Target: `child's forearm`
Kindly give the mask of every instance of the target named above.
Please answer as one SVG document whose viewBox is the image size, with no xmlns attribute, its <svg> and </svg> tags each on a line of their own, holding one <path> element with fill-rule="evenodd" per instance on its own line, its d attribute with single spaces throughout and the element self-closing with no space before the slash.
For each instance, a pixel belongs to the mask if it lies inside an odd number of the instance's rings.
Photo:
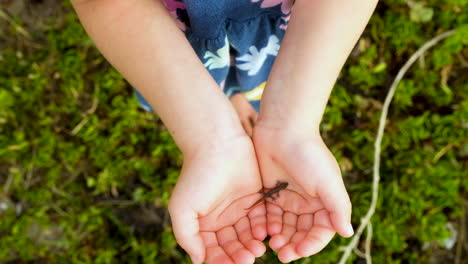
<svg viewBox="0 0 468 264">
<path fill-rule="evenodd" d="M 121 72 L 131 84 L 139 90 L 152 106 L 167 126 L 175 140 L 183 152 L 195 152 L 199 147 L 214 144 L 227 138 L 243 134 L 242 128 L 234 110 L 216 83 L 203 66 L 183 34 L 177 27 L 160 0 L 72 0 L 73 4 L 82 22 L 99 49 L 115 68 Z"/>
<path fill-rule="evenodd" d="M 329 96 L 340 70 L 367 23 L 375 7 L 377 0 L 329 0 L 325 1 L 315 0 L 296 0 L 286 34 L 269 78 L 266 90 L 263 97 L 258 123 L 276 128 L 289 128 L 306 133 L 317 132 Z"/>
</svg>

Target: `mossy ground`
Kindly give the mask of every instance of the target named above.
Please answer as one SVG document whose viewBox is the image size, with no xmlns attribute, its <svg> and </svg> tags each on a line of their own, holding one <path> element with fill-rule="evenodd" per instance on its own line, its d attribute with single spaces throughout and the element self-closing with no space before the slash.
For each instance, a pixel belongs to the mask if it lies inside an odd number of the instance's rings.
<svg viewBox="0 0 468 264">
<path fill-rule="evenodd" d="M 0 0 L 0 263 L 189 263 L 187 256 L 178 248 L 171 231 L 166 206 L 181 167 L 181 155 L 167 131 L 157 117 L 140 109 L 129 85 L 101 56 L 85 33 L 68 1 L 48 0 Z M 458 33 L 437 45 L 412 67 L 398 88 L 390 112 L 383 142 L 380 193 L 376 215 L 372 219 L 373 230 L 372 255 L 374 263 L 453 263 L 458 257 L 462 263 L 468 263 L 468 0 L 420 1 L 386 0 L 381 1 L 366 30 L 344 68 L 332 95 L 322 125 L 322 134 L 339 161 L 354 206 L 353 223 L 357 226 L 370 205 L 372 176 L 373 146 L 382 104 L 391 82 L 400 68 L 413 52 L 426 41 L 444 31 L 456 28 Z M 325 250 L 312 258 L 299 260 L 295 263 L 336 263 L 341 254 L 340 248 L 349 241 L 337 236 Z M 452 249 L 446 249 L 444 239 L 453 236 L 453 230 L 457 230 L 456 243 Z M 257 263 L 277 263 L 274 253 L 270 252 Z M 361 258 L 354 256 L 348 263 L 364 263 Z"/>
</svg>

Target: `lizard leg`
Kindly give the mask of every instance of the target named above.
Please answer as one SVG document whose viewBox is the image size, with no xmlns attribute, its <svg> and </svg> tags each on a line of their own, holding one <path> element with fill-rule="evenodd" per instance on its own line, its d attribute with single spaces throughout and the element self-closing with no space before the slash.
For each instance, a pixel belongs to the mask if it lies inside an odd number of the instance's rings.
<svg viewBox="0 0 468 264">
<path fill-rule="evenodd" d="M 277 194 L 276 192 L 273 196 L 272 194 L 272 200 L 274 201 L 278 198 L 280 197 L 279 191 Z"/>
</svg>

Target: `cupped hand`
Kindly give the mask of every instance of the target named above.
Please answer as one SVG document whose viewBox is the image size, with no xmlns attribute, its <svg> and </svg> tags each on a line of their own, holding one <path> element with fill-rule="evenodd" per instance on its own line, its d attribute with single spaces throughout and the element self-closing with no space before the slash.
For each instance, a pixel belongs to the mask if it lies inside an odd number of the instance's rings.
<svg viewBox="0 0 468 264">
<path fill-rule="evenodd" d="M 345 237 L 351 236 L 354 232 L 350 223 L 351 211 L 351 204 L 343 182 L 337 162 L 324 143 L 318 133 L 306 135 L 292 131 L 263 127 L 261 123 L 255 126 L 253 140 L 264 185 L 268 189 L 274 187 L 278 181 L 289 183 L 287 189 L 280 191 L 276 198 L 269 198 L 266 203 L 267 219 L 267 231 L 271 238 L 269 244 L 273 250 L 278 250 L 278 257 L 281 262 L 288 262 L 312 255 L 322 250 L 330 241 L 336 232 Z"/>
<path fill-rule="evenodd" d="M 185 249 L 195 263 L 202 263 L 245 264 L 254 263 L 255 258 L 263 255 L 266 249 L 262 242 L 267 235 L 266 226 L 266 211 L 263 205 L 246 210 L 262 196 L 257 192 L 262 188 L 262 184 L 251 139 L 245 135 L 228 141 L 222 144 L 214 145 L 208 143 L 195 153 L 184 157 L 184 162 L 181 174 L 172 195 L 169 206 L 175 236 L 180 246 Z"/>
</svg>

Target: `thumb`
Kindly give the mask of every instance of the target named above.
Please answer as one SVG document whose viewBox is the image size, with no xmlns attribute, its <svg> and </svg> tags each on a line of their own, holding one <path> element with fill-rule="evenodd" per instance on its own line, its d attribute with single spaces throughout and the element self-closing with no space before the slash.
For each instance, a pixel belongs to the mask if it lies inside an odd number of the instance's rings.
<svg viewBox="0 0 468 264">
<path fill-rule="evenodd" d="M 355 233 L 351 224 L 351 220 L 352 206 L 349 197 L 345 188 L 343 182 L 340 177 L 339 179 L 329 180 L 318 189 L 318 194 L 329 214 L 332 224 L 335 229 L 340 235 L 344 237 L 349 237 Z"/>
<path fill-rule="evenodd" d="M 169 210 L 171 217 L 174 235 L 178 243 L 190 256 L 194 264 L 200 264 L 204 261 L 205 257 L 205 247 L 202 239 L 199 232 L 198 218 L 196 213 L 189 208 L 185 208 L 176 204 L 172 203 L 169 206 Z"/>
</svg>

